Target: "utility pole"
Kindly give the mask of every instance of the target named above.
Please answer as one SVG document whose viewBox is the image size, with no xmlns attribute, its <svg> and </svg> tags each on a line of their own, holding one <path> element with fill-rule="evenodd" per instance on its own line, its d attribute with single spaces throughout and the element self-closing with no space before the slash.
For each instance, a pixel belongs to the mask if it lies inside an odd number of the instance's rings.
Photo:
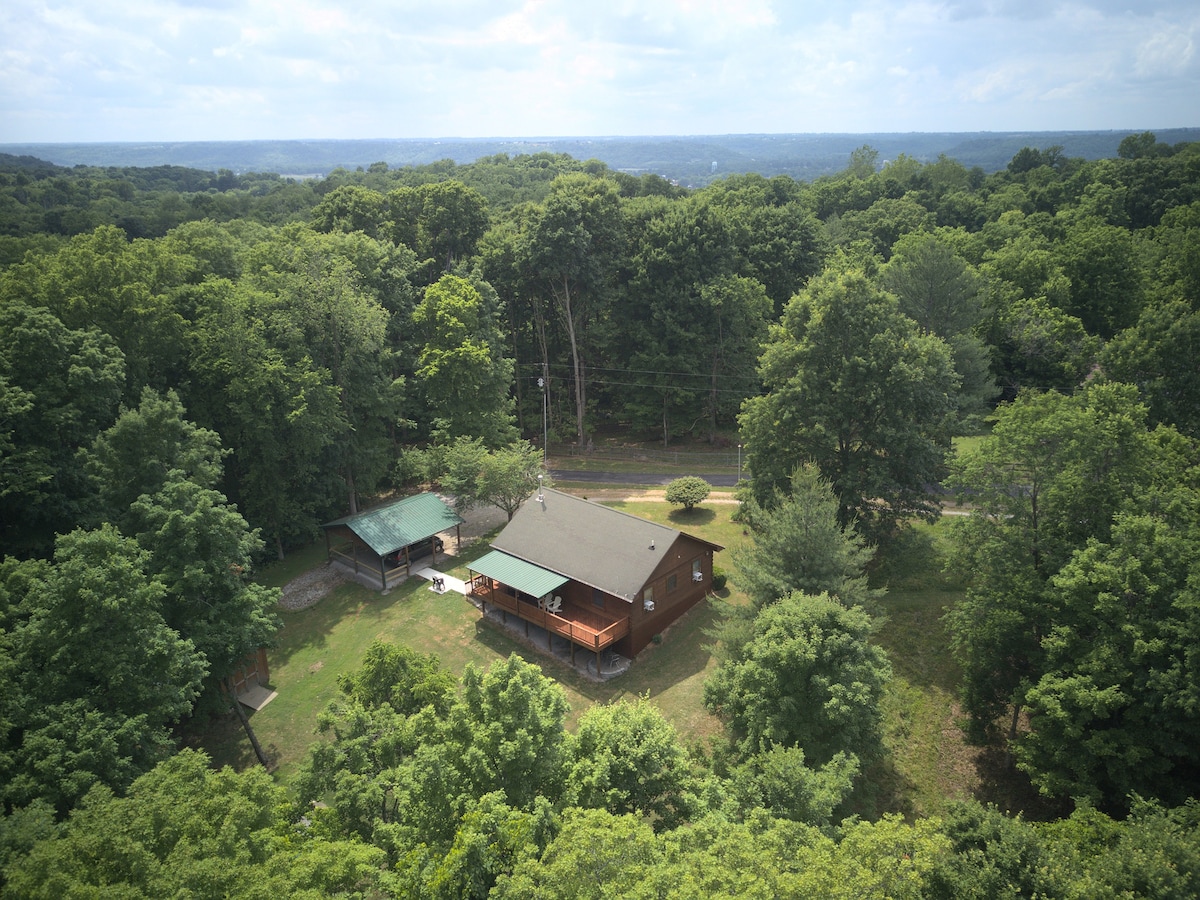
<svg viewBox="0 0 1200 900">
<path fill-rule="evenodd" d="M 542 390 L 543 406 L 543 439 L 544 467 L 548 468 L 548 420 L 547 416 L 548 408 L 548 380 L 546 376 L 538 377 L 538 386 Z"/>
</svg>

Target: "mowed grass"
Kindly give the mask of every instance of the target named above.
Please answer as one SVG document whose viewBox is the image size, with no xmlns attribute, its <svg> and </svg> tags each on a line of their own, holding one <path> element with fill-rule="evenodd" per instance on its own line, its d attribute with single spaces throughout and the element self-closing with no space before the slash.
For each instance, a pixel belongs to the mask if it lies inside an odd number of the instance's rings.
<svg viewBox="0 0 1200 900">
<path fill-rule="evenodd" d="M 309 609 L 280 612 L 285 624 L 268 656 L 276 699 L 251 716 L 251 723 L 274 768 L 285 782 L 293 776 L 312 742 L 322 739 L 316 732 L 317 716 L 338 693 L 337 675 L 355 670 L 373 640 L 392 641 L 435 656 L 457 678 L 469 662 L 484 669 L 515 652 L 561 684 L 572 707 L 567 725 L 573 728 L 580 714 L 592 704 L 649 695 L 686 741 L 704 741 L 721 727 L 703 706 L 703 681 L 715 666 L 705 633 L 716 621 L 710 605 L 701 602 L 667 630 L 662 643 L 646 648 L 626 675 L 600 684 L 512 637 L 502 629 L 482 621 L 477 609 L 459 594 L 435 594 L 424 579 L 412 578 L 385 594 L 353 582 L 343 584 Z M 685 530 L 727 547 L 743 539 L 741 527 L 731 522 L 735 504 L 717 504 L 685 512 L 660 501 L 615 502 L 608 505 Z M 250 742 L 233 717 L 215 722 L 200 741 L 216 764 L 242 768 L 255 762 Z M 277 586 L 325 562 L 323 542 L 263 571 L 262 581 Z M 466 548 L 461 556 L 442 559 L 438 569 L 464 579 L 470 562 L 489 550 L 487 536 Z M 717 564 L 728 569 L 728 549 L 719 554 Z"/>
<path fill-rule="evenodd" d="M 648 695 L 687 742 L 705 742 L 721 733 L 721 724 L 703 706 L 703 684 L 716 666 L 708 634 L 718 622 L 712 606 L 702 602 L 669 628 L 661 644 L 647 646 L 624 676 L 599 684 L 481 620 L 477 609 L 458 594 L 435 595 L 424 580 L 413 578 L 385 595 L 352 582 L 344 585 L 307 610 L 281 613 L 285 624 L 269 656 L 276 699 L 250 719 L 280 778 L 290 780 L 315 740 L 317 715 L 338 694 L 337 675 L 356 669 L 367 646 L 375 639 L 393 641 L 436 656 L 457 678 L 469 662 L 483 668 L 513 653 L 538 666 L 563 687 L 571 706 L 567 726 L 573 730 L 582 712 L 594 704 Z M 942 572 L 941 547 L 946 538 L 946 522 L 934 527 L 918 526 L 902 547 L 892 548 L 874 577 L 890 589 L 882 605 L 886 617 L 873 639 L 888 651 L 895 673 L 883 700 L 888 760 L 868 772 L 870 801 L 862 812 L 900 811 L 909 814 L 937 814 L 952 799 L 977 792 L 976 751 L 963 742 L 955 696 L 958 677 L 941 619 L 946 609 L 961 595 L 961 586 Z M 737 506 L 714 501 L 687 512 L 659 500 L 628 499 L 600 501 L 617 509 L 692 533 L 725 547 L 715 562 L 732 577 L 722 597 L 738 604 L 746 600 L 737 590 L 731 551 L 749 539 L 732 519 Z M 251 747 L 235 718 L 216 723 L 202 743 L 217 763 L 243 767 L 254 763 Z M 264 571 L 263 580 L 278 585 L 324 562 L 323 543 Z M 440 570 L 465 579 L 469 562 L 488 551 L 487 536 L 439 565 Z"/>
<path fill-rule="evenodd" d="M 962 595 L 962 584 L 943 571 L 943 557 L 950 524 L 945 518 L 935 526 L 916 525 L 901 543 L 883 556 L 876 579 L 887 584 L 888 592 L 882 604 L 883 620 L 873 639 L 889 653 L 894 673 L 883 698 L 885 742 L 890 752 L 888 771 L 891 783 L 884 786 L 887 808 L 919 816 L 942 813 L 950 800 L 967 798 L 977 792 L 980 781 L 976 765 L 978 750 L 966 744 L 959 722 L 961 714 L 956 697 L 960 674 L 950 652 L 949 637 L 942 620 L 945 613 Z"/>
</svg>

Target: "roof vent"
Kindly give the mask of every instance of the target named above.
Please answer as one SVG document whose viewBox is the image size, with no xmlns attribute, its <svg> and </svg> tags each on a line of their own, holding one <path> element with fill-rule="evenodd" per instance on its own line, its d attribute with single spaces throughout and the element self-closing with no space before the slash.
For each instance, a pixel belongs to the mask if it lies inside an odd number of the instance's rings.
<svg viewBox="0 0 1200 900">
<path fill-rule="evenodd" d="M 655 549 L 655 542 L 656 541 L 652 540 L 649 546 L 650 551 Z"/>
</svg>

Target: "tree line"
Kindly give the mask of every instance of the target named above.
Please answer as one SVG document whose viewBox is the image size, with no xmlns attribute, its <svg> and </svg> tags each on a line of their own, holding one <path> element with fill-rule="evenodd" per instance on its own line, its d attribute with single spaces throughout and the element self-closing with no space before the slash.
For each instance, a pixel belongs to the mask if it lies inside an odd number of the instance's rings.
<svg viewBox="0 0 1200 900">
<path fill-rule="evenodd" d="M 484 672 L 468 665 L 458 685 L 431 659 L 388 643 L 370 647 L 360 670 L 341 676 L 341 692 L 319 721 L 330 740 L 314 745 L 292 794 L 274 784 L 263 769 L 214 771 L 203 754 L 187 749 L 158 764 L 120 795 L 96 785 L 66 822 L 56 824 L 49 809 L 37 802 L 0 821 L 0 858 L 9 893 L 25 897 L 76 897 L 108 891 L 128 896 L 200 895 L 211 896 L 554 898 L 892 897 L 913 898 L 1077 897 L 1192 897 L 1200 880 L 1200 814 L 1194 801 L 1172 811 L 1142 800 L 1120 821 L 1086 805 L 1056 823 L 1033 823 L 970 800 L 953 803 L 943 817 L 829 820 L 850 778 L 838 757 L 818 771 L 805 768 L 802 753 L 777 748 L 733 767 L 689 752 L 653 705 L 644 699 L 595 706 L 582 715 L 574 734 L 563 728 L 567 705 L 560 686 L 514 655 Z"/>
</svg>

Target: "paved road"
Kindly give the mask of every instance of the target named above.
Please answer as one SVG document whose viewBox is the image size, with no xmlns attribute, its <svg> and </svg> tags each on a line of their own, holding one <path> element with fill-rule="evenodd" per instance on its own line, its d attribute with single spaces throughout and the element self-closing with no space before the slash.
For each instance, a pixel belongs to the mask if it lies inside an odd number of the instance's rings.
<svg viewBox="0 0 1200 900">
<path fill-rule="evenodd" d="M 656 485 L 665 486 L 679 476 L 674 474 L 621 473 L 589 471 L 577 471 L 551 468 L 550 473 L 554 479 L 565 481 L 618 484 Z M 699 476 L 713 486 L 732 487 L 737 484 L 737 476 L 724 474 L 700 474 Z"/>
</svg>

